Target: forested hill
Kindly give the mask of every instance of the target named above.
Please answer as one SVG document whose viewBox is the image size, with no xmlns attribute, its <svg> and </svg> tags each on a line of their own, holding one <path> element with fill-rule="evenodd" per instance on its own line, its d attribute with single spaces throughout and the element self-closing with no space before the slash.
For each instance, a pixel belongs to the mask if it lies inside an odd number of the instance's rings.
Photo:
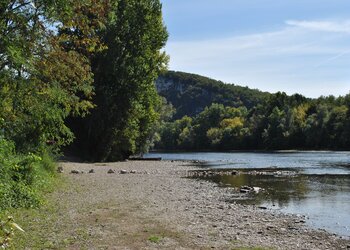
<svg viewBox="0 0 350 250">
<path fill-rule="evenodd" d="M 167 99 L 176 109 L 175 119 L 183 117 L 184 115 L 193 116 L 198 114 L 213 103 L 223 104 L 225 106 L 237 107 L 244 106 L 250 109 L 268 98 L 269 93 L 232 84 L 226 84 L 220 81 L 194 74 L 191 74 L 182 72 L 168 71 L 159 77 L 156 84 L 159 94 Z"/>
<path fill-rule="evenodd" d="M 350 150 L 350 94 L 338 97 L 331 96 L 314 99 L 307 98 L 299 94 L 289 96 L 285 93 L 279 92 L 273 94 L 234 85 L 224 83 L 196 75 L 177 72 L 168 72 L 157 80 L 158 92 L 174 105 L 177 111 L 172 121 L 165 122 L 160 129 L 160 140 L 156 145 L 156 149 L 175 150 L 214 150 L 297 149 L 343 149 Z"/>
</svg>

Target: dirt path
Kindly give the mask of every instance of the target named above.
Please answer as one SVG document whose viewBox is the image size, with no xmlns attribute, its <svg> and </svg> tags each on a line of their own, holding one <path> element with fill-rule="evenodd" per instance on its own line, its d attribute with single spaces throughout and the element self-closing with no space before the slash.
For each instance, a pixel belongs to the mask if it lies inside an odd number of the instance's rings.
<svg viewBox="0 0 350 250">
<path fill-rule="evenodd" d="M 18 222 L 23 224 L 27 232 L 19 243 L 27 249 L 233 249 L 245 247 L 249 249 L 350 249 L 350 242 L 322 231 L 307 229 L 300 218 L 282 215 L 252 207 L 243 206 L 226 202 L 232 194 L 232 190 L 220 188 L 212 183 L 185 178 L 186 172 L 194 167 L 181 162 L 154 162 L 130 161 L 120 163 L 98 164 L 61 163 L 67 183 L 49 196 L 49 203 L 40 210 L 29 213 Z M 85 171 L 83 174 L 70 174 L 71 170 Z M 109 169 L 115 170 L 117 173 L 107 174 Z M 120 174 L 120 170 L 126 170 L 128 174 Z M 89 169 L 94 169 L 96 173 L 88 173 Z M 133 169 L 137 173 L 129 173 Z"/>
</svg>

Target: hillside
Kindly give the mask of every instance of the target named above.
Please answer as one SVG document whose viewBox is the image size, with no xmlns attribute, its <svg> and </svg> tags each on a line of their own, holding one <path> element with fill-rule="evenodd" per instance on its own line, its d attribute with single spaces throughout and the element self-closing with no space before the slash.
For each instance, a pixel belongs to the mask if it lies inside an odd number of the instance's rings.
<svg viewBox="0 0 350 250">
<path fill-rule="evenodd" d="M 158 92 L 174 105 L 177 111 L 172 121 L 163 124 L 160 133 L 161 140 L 155 145 L 157 149 L 177 150 L 221 150 L 290 149 L 350 149 L 350 94 L 338 97 L 331 96 L 314 99 L 307 98 L 299 94 L 289 96 L 283 92 L 273 94 L 231 84 L 227 84 L 204 77 L 180 72 L 169 72 L 159 77 L 157 81 Z"/>
<path fill-rule="evenodd" d="M 176 109 L 175 119 L 183 117 L 184 115 L 193 116 L 198 114 L 213 103 L 224 104 L 222 105 L 236 107 L 244 106 L 249 109 L 260 103 L 270 95 L 269 93 L 232 84 L 228 84 L 212 79 L 198 75 L 181 72 L 169 71 L 157 79 L 156 84 L 159 94 L 167 99 Z"/>
</svg>

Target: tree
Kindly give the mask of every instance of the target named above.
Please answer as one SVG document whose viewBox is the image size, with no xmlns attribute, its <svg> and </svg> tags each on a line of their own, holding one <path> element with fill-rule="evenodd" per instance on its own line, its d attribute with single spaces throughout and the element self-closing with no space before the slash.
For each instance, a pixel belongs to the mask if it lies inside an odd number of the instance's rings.
<svg viewBox="0 0 350 250">
<path fill-rule="evenodd" d="M 199 149 L 201 149 L 209 147 L 210 143 L 210 141 L 207 135 L 208 130 L 212 128 L 219 127 L 219 125 L 223 117 L 224 117 L 225 109 L 224 105 L 215 103 L 210 106 L 211 107 L 206 107 L 196 118 L 194 122 L 195 125 L 193 127 L 195 139 L 195 147 Z"/>
<path fill-rule="evenodd" d="M 284 111 L 282 111 L 277 107 L 275 107 L 272 111 L 268 118 L 268 126 L 265 130 L 263 134 L 264 142 L 266 147 L 270 149 L 284 149 L 287 144 L 288 144 L 286 140 L 289 135 L 289 133 L 286 124 L 286 115 Z"/>
<path fill-rule="evenodd" d="M 177 124 L 178 130 L 181 132 L 178 134 L 177 145 L 182 149 L 191 149 L 193 146 L 194 141 L 193 134 L 192 122 L 192 118 L 188 117 L 189 116 L 185 116 L 181 119 L 176 121 L 175 124 Z"/>
<path fill-rule="evenodd" d="M 347 111 L 345 120 L 344 124 L 344 128 L 343 132 L 341 136 L 341 144 L 345 149 L 349 149 L 350 147 L 350 94 L 347 94 L 344 98 L 344 104 L 347 108 Z"/>
<path fill-rule="evenodd" d="M 167 55 L 160 50 L 164 47 L 168 35 L 162 20 L 161 5 L 159 0 L 115 0 L 111 6 L 111 10 L 105 30 L 99 32 L 103 42 L 108 48 L 94 57 L 92 65 L 94 76 L 95 95 L 94 100 L 96 107 L 90 116 L 80 121 L 73 121 L 72 126 L 76 132 L 77 142 L 85 157 L 89 157 L 90 160 L 107 161 L 124 159 L 132 154 L 145 151 L 145 147 L 153 131 L 153 126 L 159 119 L 159 115 L 156 111 L 160 104 L 160 100 L 155 89 L 154 82 L 160 72 L 165 69 L 167 62 Z"/>
<path fill-rule="evenodd" d="M 330 112 L 329 121 L 328 119 L 326 127 L 327 126 L 326 130 L 329 137 L 329 145 L 327 145 L 331 148 L 339 148 L 343 149 L 346 148 L 346 144 L 342 136 L 344 134 L 346 127 L 346 121 L 347 117 L 348 107 L 344 105 L 341 106 L 337 106 L 333 108 Z"/>
<path fill-rule="evenodd" d="M 57 150 L 73 140 L 73 134 L 65 124 L 65 118 L 69 115 L 82 115 L 92 108 L 91 98 L 93 93 L 92 79 L 89 56 L 102 47 L 98 37 L 93 33 L 96 27 L 102 25 L 105 6 L 98 1 L 86 0 L 78 3 L 70 0 L 48 1 L 27 1 L 1 1 L 0 18 L 0 95 L 1 99 L 0 116 L 4 121 L 2 128 L 5 138 L 15 141 L 18 151 L 37 150 L 49 141 L 53 142 Z M 63 34 L 62 30 L 68 30 L 79 34 L 79 36 Z M 99 24 L 90 25 L 97 20 L 101 20 Z"/>
</svg>

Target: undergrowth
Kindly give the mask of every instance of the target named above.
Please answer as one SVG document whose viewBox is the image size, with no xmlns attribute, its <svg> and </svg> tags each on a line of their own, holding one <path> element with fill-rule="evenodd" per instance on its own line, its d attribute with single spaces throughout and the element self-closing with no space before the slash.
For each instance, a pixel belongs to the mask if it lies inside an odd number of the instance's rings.
<svg viewBox="0 0 350 250">
<path fill-rule="evenodd" d="M 0 177 L 1 181 L 0 186 L 0 213 L 11 208 L 16 208 L 23 207 L 27 208 L 36 207 L 41 203 L 40 193 L 46 189 L 51 183 L 55 173 L 55 164 L 52 157 L 48 152 L 48 150 L 43 150 L 39 153 L 17 154 L 13 143 L 4 139 L 0 139 Z"/>
<path fill-rule="evenodd" d="M 25 154 L 17 153 L 15 149 L 15 144 L 11 141 L 0 138 L 0 224 L 0 244 L 2 240 L 1 248 L 5 248 L 9 245 L 15 231 L 14 225 L 18 225 L 13 221 L 12 217 L 8 217 L 8 212 L 17 208 L 35 208 L 42 204 L 43 200 L 43 194 L 52 186 L 55 175 L 56 166 L 52 156 L 46 147 L 38 152 Z"/>
</svg>

